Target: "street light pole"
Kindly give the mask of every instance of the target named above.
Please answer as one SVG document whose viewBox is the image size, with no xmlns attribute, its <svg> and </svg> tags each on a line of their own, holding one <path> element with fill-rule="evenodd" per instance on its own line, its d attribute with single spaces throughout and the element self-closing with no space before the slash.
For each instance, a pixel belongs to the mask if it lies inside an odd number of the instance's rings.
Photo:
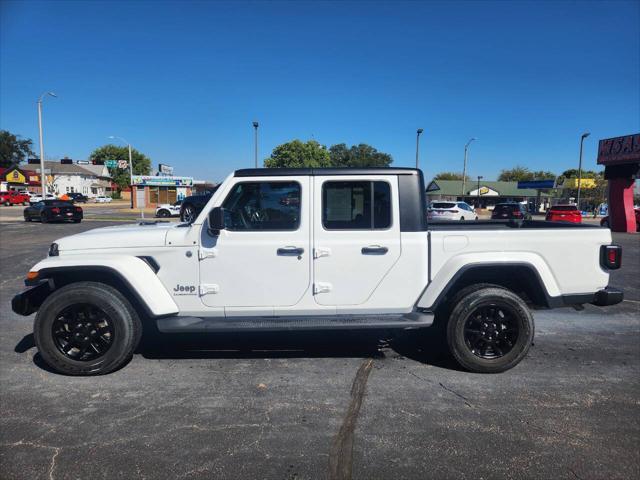
<svg viewBox="0 0 640 480">
<path fill-rule="evenodd" d="M 462 199 L 464 202 L 464 197 L 466 185 L 466 178 L 467 162 L 468 148 L 471 143 L 477 139 L 474 136 L 473 138 L 469 139 L 464 148 L 464 158 L 463 169 L 462 190 L 461 194 L 463 198 Z"/>
<path fill-rule="evenodd" d="M 258 168 L 258 131 L 259 123 L 256 121 L 253 122 L 254 132 L 254 152 L 255 168 Z"/>
<path fill-rule="evenodd" d="M 477 208 L 480 208 L 480 180 L 483 179 L 483 176 L 477 176 Z"/>
<path fill-rule="evenodd" d="M 127 144 L 128 148 L 129 163 L 130 179 L 130 208 L 133 209 L 133 189 L 132 178 L 133 174 L 132 161 L 132 149 L 131 144 L 121 137 L 115 136 L 109 136 L 110 139 L 117 139 L 121 141 L 126 144 Z"/>
<path fill-rule="evenodd" d="M 39 98 L 37 102 L 38 110 L 39 141 L 40 149 L 40 179 L 42 194 L 42 199 L 45 200 L 47 191 L 47 181 L 45 173 L 44 162 L 44 147 L 43 138 L 42 115 L 42 104 L 44 97 L 48 95 L 57 98 L 56 94 L 52 92 L 44 92 Z"/>
<path fill-rule="evenodd" d="M 417 132 L 416 141 L 416 167 L 414 168 L 418 169 L 419 167 L 419 139 L 424 130 L 422 128 L 418 128 L 416 134 Z"/>
<path fill-rule="evenodd" d="M 585 138 L 591 134 L 589 132 L 585 132 L 581 137 L 580 146 L 579 158 L 578 179 L 577 203 L 578 210 L 580 210 L 580 200 L 581 189 L 582 167 L 583 144 Z"/>
</svg>

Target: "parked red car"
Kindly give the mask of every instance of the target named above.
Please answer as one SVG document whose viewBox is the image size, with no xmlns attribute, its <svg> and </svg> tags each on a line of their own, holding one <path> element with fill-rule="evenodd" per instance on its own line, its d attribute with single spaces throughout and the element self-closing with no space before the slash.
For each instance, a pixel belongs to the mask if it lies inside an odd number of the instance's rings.
<svg viewBox="0 0 640 480">
<path fill-rule="evenodd" d="M 558 205 L 550 207 L 546 214 L 546 221 L 560 221 L 576 223 L 582 223 L 582 216 L 576 205 Z"/>
<path fill-rule="evenodd" d="M 0 192 L 0 203 L 4 204 L 5 206 L 22 204 L 23 205 L 29 205 L 30 201 L 30 196 L 25 193 L 13 190 L 12 191 Z"/>
<path fill-rule="evenodd" d="M 636 231 L 640 232 L 640 207 L 635 207 L 634 210 L 636 222 Z M 600 225 L 603 227 L 610 228 L 609 216 L 607 216 L 601 219 Z"/>
</svg>

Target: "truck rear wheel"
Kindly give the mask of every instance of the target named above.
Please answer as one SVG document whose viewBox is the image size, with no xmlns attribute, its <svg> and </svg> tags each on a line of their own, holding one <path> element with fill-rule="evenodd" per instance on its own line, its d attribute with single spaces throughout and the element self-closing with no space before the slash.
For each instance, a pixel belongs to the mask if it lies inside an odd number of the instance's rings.
<svg viewBox="0 0 640 480">
<path fill-rule="evenodd" d="M 34 330 L 35 342 L 44 361 L 55 370 L 61 373 L 71 375 L 95 375 L 108 373 L 124 365 L 131 357 L 141 337 L 141 322 L 136 312 L 129 302 L 119 291 L 108 285 L 95 282 L 76 282 L 63 287 L 53 292 L 42 304 L 35 319 Z"/>
<path fill-rule="evenodd" d="M 526 355 L 533 340 L 534 332 L 534 323 L 532 314 L 524 301 L 514 293 L 502 288 L 487 287 L 473 290 L 459 298 L 451 311 L 447 325 L 447 341 L 450 352 L 459 364 L 469 371 L 485 373 L 497 373 L 505 371 L 517 365 Z"/>
</svg>

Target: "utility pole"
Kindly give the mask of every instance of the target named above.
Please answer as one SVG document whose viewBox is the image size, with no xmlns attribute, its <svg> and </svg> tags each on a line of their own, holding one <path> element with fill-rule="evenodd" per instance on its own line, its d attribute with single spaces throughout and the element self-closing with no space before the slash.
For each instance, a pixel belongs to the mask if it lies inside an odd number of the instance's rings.
<svg viewBox="0 0 640 480">
<path fill-rule="evenodd" d="M 577 202 L 576 201 L 578 210 L 582 210 L 580 208 L 581 181 L 582 175 L 582 165 L 583 147 L 583 143 L 586 137 L 587 137 L 591 134 L 589 132 L 585 132 L 581 137 L 580 146 L 579 158 L 578 179 Z"/>
<path fill-rule="evenodd" d="M 258 130 L 259 124 L 257 121 L 253 121 L 254 133 L 254 152 L 255 168 L 258 168 Z"/>
<path fill-rule="evenodd" d="M 416 164 L 415 168 L 418 169 L 419 167 L 419 139 L 424 130 L 422 128 L 418 128 L 417 130 L 416 143 Z"/>
<path fill-rule="evenodd" d="M 42 103 L 45 96 L 51 96 L 57 98 L 56 94 L 52 92 L 44 92 L 39 98 L 37 102 L 38 112 L 39 139 L 40 151 L 40 179 L 42 194 L 42 199 L 45 200 L 47 191 L 47 180 L 45 172 L 44 147 L 43 137 L 42 116 Z"/>
<path fill-rule="evenodd" d="M 462 190 L 461 194 L 463 198 L 462 199 L 464 202 L 464 198 L 466 186 L 466 178 L 467 162 L 468 148 L 471 143 L 477 139 L 474 137 L 470 139 L 469 139 L 464 148 L 464 158 L 463 169 Z"/>
<path fill-rule="evenodd" d="M 130 208 L 133 209 L 133 185 L 132 178 L 133 174 L 132 159 L 132 149 L 131 145 L 128 141 L 121 137 L 117 136 L 109 136 L 108 139 L 117 139 L 121 141 L 126 144 L 127 144 L 128 148 L 129 163 L 130 179 L 129 186 L 130 184 Z M 142 212 L 142 216 L 144 215 Z"/>
<path fill-rule="evenodd" d="M 483 179 L 483 176 L 478 176 L 477 179 L 477 208 L 480 208 L 480 180 Z"/>
</svg>

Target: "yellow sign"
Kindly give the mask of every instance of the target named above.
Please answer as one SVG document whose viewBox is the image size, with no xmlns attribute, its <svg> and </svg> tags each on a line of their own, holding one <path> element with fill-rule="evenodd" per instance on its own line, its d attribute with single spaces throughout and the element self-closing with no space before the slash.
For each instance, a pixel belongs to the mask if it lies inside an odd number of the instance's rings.
<svg viewBox="0 0 640 480">
<path fill-rule="evenodd" d="M 26 183 L 26 179 L 24 175 L 18 170 L 16 169 L 12 169 L 14 170 L 9 171 L 5 176 L 6 181 L 10 183 L 19 183 L 24 184 Z"/>
<path fill-rule="evenodd" d="M 484 186 L 480 188 L 479 193 L 481 195 L 485 195 L 489 193 L 489 188 L 485 186 Z"/>
<path fill-rule="evenodd" d="M 596 187 L 596 180 L 589 178 L 582 178 L 580 182 L 579 182 L 577 178 L 570 178 L 566 179 L 563 185 L 564 188 L 574 189 L 578 189 L 578 184 L 580 183 L 581 189 L 592 189 Z"/>
</svg>

